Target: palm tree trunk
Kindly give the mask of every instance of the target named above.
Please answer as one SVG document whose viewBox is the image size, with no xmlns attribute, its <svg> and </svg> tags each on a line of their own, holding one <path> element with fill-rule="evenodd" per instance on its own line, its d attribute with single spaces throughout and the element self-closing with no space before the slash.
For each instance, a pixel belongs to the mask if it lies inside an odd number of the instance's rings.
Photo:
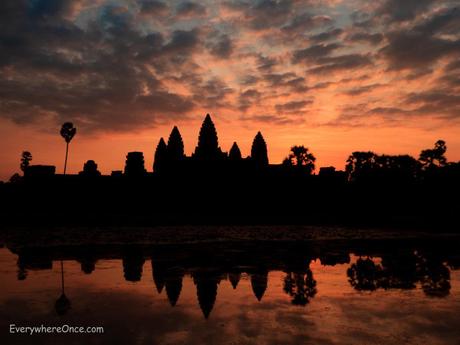
<svg viewBox="0 0 460 345">
<path fill-rule="evenodd" d="M 67 141 L 66 146 L 66 153 L 65 158 L 64 171 L 64 175 L 66 175 L 66 170 L 68 155 L 68 150 L 69 144 Z"/>
<path fill-rule="evenodd" d="M 63 260 L 61 260 L 61 286 L 62 294 L 64 294 L 64 275 Z"/>
</svg>

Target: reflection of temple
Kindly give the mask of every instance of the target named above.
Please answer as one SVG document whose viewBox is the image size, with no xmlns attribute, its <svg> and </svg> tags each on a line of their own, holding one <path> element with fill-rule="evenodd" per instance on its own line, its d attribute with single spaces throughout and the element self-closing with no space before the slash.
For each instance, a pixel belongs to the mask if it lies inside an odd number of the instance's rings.
<svg viewBox="0 0 460 345">
<path fill-rule="evenodd" d="M 291 243 L 255 244 L 250 242 L 201 244 L 176 246 L 160 245 L 148 245 L 140 246 L 128 245 L 81 246 L 61 247 L 57 246 L 43 247 L 35 247 L 31 244 L 18 246 L 7 243 L 7 247 L 14 253 L 18 254 L 18 279 L 26 280 L 28 270 L 51 269 L 54 261 L 75 260 L 80 263 L 82 271 L 88 274 L 97 270 L 95 265 L 98 260 L 107 259 L 121 259 L 125 280 L 133 282 L 141 280 L 145 261 L 151 259 L 153 282 L 159 295 L 164 292 L 171 306 L 175 306 L 179 301 L 183 286 L 184 276 L 190 276 L 196 288 L 197 302 L 201 309 L 205 318 L 209 317 L 216 302 L 219 286 L 222 280 L 228 280 L 234 290 L 238 287 L 242 274 L 247 274 L 253 294 L 258 301 L 262 301 L 267 292 L 270 271 L 284 271 L 283 290 L 291 299 L 292 305 L 305 306 L 315 297 L 318 287 L 310 266 L 311 260 L 320 259 L 323 265 L 343 264 L 348 266 L 347 275 L 350 283 L 356 290 L 399 289 L 415 289 L 418 285 L 427 296 L 448 296 L 450 289 L 450 267 L 458 267 L 458 256 L 455 251 L 456 247 L 451 244 L 454 255 L 446 249 L 441 252 L 433 251 L 429 246 L 415 250 L 411 247 L 401 247 L 397 250 L 391 251 L 387 248 L 396 248 L 388 243 L 353 246 L 339 241 L 335 243 L 331 241 L 320 246 L 307 243 Z M 62 291 L 62 296 L 55 306 L 59 312 L 64 312 L 71 306 Z M 357 253 L 358 259 L 350 264 L 350 252 Z"/>
</svg>

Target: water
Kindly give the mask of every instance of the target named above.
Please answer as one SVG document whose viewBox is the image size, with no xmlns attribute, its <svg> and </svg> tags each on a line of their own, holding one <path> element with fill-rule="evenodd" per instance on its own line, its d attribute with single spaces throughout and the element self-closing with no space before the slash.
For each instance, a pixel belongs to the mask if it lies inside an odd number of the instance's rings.
<svg viewBox="0 0 460 345">
<path fill-rule="evenodd" d="M 36 246 L 32 243 L 7 243 L 0 251 L 0 323 L 2 344 L 269 344 L 460 344 L 460 275 L 456 245 L 428 242 L 423 244 L 350 243 L 340 242 L 293 244 L 212 244 L 164 246 L 112 244 L 108 245 Z M 41 334 L 37 335 L 9 334 L 10 323 L 19 326 L 103 326 L 105 334 Z M 62 297 L 62 277 L 64 281 L 64 301 Z"/>
</svg>

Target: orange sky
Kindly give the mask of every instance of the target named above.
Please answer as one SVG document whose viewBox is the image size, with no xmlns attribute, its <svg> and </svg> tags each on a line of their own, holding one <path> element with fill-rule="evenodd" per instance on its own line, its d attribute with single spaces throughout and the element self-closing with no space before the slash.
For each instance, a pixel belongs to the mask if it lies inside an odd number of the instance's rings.
<svg viewBox="0 0 460 345">
<path fill-rule="evenodd" d="M 207 112 L 211 114 L 217 128 L 221 149 L 228 151 L 233 141 L 237 141 L 244 156 L 248 156 L 254 135 L 261 129 L 267 143 L 271 163 L 280 163 L 292 145 L 305 145 L 317 156 L 317 167 L 333 165 L 342 170 L 349 153 L 355 151 L 372 150 L 378 153 L 418 155 L 422 149 L 430 148 L 438 138 L 447 141 L 449 161 L 460 161 L 460 62 L 460 13 L 451 0 L 399 3 L 395 0 L 380 0 L 370 3 L 363 0 L 299 1 L 295 0 L 213 1 L 194 2 L 178 0 L 163 2 L 156 0 L 65 0 L 55 3 L 39 0 L 32 2 L 5 0 L 0 6 L 0 179 L 5 180 L 18 171 L 21 151 L 32 151 L 33 164 L 54 164 L 61 172 L 65 146 L 58 132 L 62 122 L 72 121 L 79 130 L 71 145 L 69 172 L 78 173 L 87 159 L 96 160 L 102 173 L 123 169 L 126 153 L 134 150 L 144 152 L 147 170 L 151 171 L 153 153 L 160 136 L 167 138 L 173 125 L 179 125 L 188 155 L 194 150 L 201 122 Z"/>
</svg>

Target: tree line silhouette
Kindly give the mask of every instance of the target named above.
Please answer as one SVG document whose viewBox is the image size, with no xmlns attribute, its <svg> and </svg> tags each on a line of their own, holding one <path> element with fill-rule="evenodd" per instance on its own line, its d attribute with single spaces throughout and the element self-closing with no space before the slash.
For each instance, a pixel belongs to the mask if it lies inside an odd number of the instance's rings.
<svg viewBox="0 0 460 345">
<path fill-rule="evenodd" d="M 56 174 L 55 166 L 31 165 L 32 154 L 26 150 L 22 153 L 20 166 L 25 176 L 15 174 L 7 184 L 0 185 L 1 203 L 5 205 L 9 214 L 50 214 L 50 209 L 59 210 L 56 220 L 70 210 L 78 211 L 81 221 L 93 221 L 103 218 L 112 222 L 139 223 L 169 222 L 181 219 L 185 222 L 293 222 L 297 223 L 328 222 L 408 223 L 406 224 L 452 222 L 452 216 L 459 205 L 458 199 L 450 197 L 460 190 L 460 163 L 448 162 L 445 155 L 448 147 L 444 141 L 438 140 L 432 149 L 423 149 L 417 159 L 408 155 L 388 155 L 371 152 L 353 152 L 347 160 L 344 172 L 332 167 L 321 167 L 316 175 L 316 158 L 309 148 L 295 144 L 281 164 L 269 164 L 267 143 L 260 131 L 255 135 L 249 157 L 243 157 L 237 143 L 233 143 L 228 153 L 220 149 L 216 128 L 208 113 L 199 131 L 198 144 L 190 157 L 185 154 L 184 145 L 178 126 L 174 126 L 167 141 L 160 139 L 154 152 L 153 173 L 146 170 L 144 152 L 128 152 L 123 170 L 113 171 L 110 176 L 101 175 L 95 160 L 88 160 L 77 175 L 66 174 L 69 144 L 77 132 L 71 122 L 63 123 L 60 133 L 66 142 L 66 150 L 63 174 Z M 64 207 L 58 200 L 62 190 L 70 191 Z M 425 222 L 420 217 L 428 212 L 434 217 Z M 441 204 L 435 200 L 445 200 Z M 11 205 L 21 205 L 17 209 Z"/>
</svg>

